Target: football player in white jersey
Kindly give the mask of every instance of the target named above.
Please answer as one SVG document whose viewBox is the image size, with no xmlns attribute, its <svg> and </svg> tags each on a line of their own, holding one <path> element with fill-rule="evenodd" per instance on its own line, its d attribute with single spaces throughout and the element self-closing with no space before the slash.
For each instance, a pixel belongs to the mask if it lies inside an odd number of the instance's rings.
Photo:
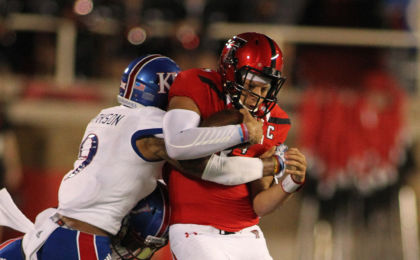
<svg viewBox="0 0 420 260">
<path fill-rule="evenodd" d="M 111 259 L 110 237 L 118 233 L 122 220 L 139 201 L 155 189 L 166 159 L 193 177 L 228 185 L 248 182 L 273 173 L 276 159 L 270 158 L 266 159 L 212 156 L 211 163 L 207 163 L 209 157 L 181 165 L 167 156 L 162 133 L 163 118 L 167 104 L 168 89 L 179 70 L 177 64 L 167 57 L 157 54 L 140 57 L 131 62 L 123 73 L 118 100 L 121 105 L 104 109 L 90 121 L 83 136 L 78 157 L 74 164 L 74 168 L 64 176 L 58 194 L 59 204 L 57 209 L 48 209 L 38 214 L 34 227 L 24 220 L 26 225 L 8 225 L 26 234 L 23 238 L 0 245 L 0 259 Z M 262 136 L 262 124 L 253 118 L 246 110 L 242 110 L 243 124 L 212 127 L 190 127 L 179 135 L 180 143 L 170 146 L 184 159 L 203 157 L 242 143 L 258 143 Z M 22 219 L 10 210 L 2 212 L 9 215 L 7 219 Z M 0 221 L 0 225 L 7 225 L 7 221 Z M 234 117 L 239 115 L 232 112 Z"/>
</svg>

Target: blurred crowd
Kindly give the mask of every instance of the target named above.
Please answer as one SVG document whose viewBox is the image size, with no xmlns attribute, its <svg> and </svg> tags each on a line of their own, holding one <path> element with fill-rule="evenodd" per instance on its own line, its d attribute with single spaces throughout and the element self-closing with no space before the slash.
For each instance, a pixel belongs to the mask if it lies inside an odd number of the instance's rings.
<svg viewBox="0 0 420 260">
<path fill-rule="evenodd" d="M 221 22 L 316 26 L 348 27 L 357 28 L 413 30 L 412 19 L 409 10 L 416 10 L 410 5 L 416 1 L 399 0 L 364 1 L 360 0 L 287 0 L 283 1 L 271 0 L 222 1 L 190 0 L 157 0 L 153 1 L 131 0 L 120 1 L 114 0 L 68 0 L 64 1 L 52 0 L 0 0 L 0 54 L 0 69 L 25 74 L 51 74 L 54 70 L 54 49 L 56 37 L 55 33 L 39 31 L 15 30 L 7 21 L 15 14 L 33 14 L 49 17 L 67 18 L 73 21 L 77 27 L 76 73 L 78 77 L 106 77 L 113 73 L 114 64 L 123 63 L 141 53 L 152 53 L 157 52 L 174 57 L 180 56 L 185 63 L 184 68 L 197 66 L 196 59 L 187 59 L 193 52 L 195 56 L 202 56 L 205 61 L 214 62 L 214 58 L 209 61 L 207 57 L 218 53 L 224 41 L 210 38 L 207 30 L 212 23 Z"/>
</svg>

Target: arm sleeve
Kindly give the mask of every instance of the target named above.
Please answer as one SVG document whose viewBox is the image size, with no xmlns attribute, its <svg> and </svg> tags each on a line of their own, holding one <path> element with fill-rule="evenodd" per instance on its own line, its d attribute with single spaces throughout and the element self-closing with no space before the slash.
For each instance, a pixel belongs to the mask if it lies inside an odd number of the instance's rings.
<svg viewBox="0 0 420 260">
<path fill-rule="evenodd" d="M 221 155 L 213 154 L 209 160 L 203 173 L 202 179 L 205 180 L 225 185 L 237 185 L 247 183 L 259 179 L 263 177 L 263 164 L 262 160 L 258 158 L 244 157 L 238 156 L 228 157 L 221 153 Z"/>
<path fill-rule="evenodd" d="M 194 159 L 204 157 L 247 141 L 246 129 L 243 124 L 231 125 L 216 127 L 198 127 L 200 120 L 200 116 L 193 111 L 182 109 L 174 109 L 166 113 L 163 120 L 163 131 L 166 149 L 169 157 L 178 160 Z"/>
</svg>

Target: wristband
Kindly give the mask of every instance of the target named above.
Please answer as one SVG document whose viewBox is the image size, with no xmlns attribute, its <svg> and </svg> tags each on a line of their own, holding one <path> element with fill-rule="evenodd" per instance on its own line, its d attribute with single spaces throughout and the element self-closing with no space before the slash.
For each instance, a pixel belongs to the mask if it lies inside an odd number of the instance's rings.
<svg viewBox="0 0 420 260">
<path fill-rule="evenodd" d="M 275 156 L 273 157 L 274 163 L 273 175 L 276 175 L 279 171 L 279 162 L 277 156 Z"/>
<path fill-rule="evenodd" d="M 300 188 L 303 184 L 304 183 L 298 183 L 294 181 L 290 174 L 286 176 L 281 183 L 281 186 L 282 188 L 285 192 L 290 194 L 294 192 Z"/>
<path fill-rule="evenodd" d="M 246 125 L 242 123 L 241 125 L 240 123 L 241 130 L 240 128 L 241 140 L 243 142 L 247 142 L 249 140 L 249 136 L 248 131 Z"/>
<path fill-rule="evenodd" d="M 284 161 L 281 157 L 280 155 L 276 154 L 273 156 L 275 162 L 273 174 L 274 176 L 274 180 L 277 185 L 279 181 L 283 176 L 285 171 L 285 166 Z"/>
</svg>

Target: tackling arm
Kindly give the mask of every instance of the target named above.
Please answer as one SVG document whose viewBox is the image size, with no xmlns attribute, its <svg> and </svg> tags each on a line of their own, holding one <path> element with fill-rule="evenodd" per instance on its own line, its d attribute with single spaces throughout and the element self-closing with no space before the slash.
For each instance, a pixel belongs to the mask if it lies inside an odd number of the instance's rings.
<svg viewBox="0 0 420 260">
<path fill-rule="evenodd" d="M 262 135 L 262 122 L 258 121 L 250 115 L 248 111 L 244 109 L 239 112 L 243 115 L 236 115 L 232 113 L 233 117 L 228 119 L 223 126 L 220 126 L 222 122 L 217 124 L 218 126 L 207 127 L 203 126 L 199 127 L 200 123 L 200 112 L 196 104 L 191 98 L 177 96 L 172 98 L 169 107 L 170 110 L 165 114 L 163 121 L 163 131 L 167 153 L 171 158 L 179 160 L 194 159 L 210 155 L 216 152 L 224 150 L 239 144 L 248 142 L 252 144 L 260 142 Z"/>
<path fill-rule="evenodd" d="M 220 155 L 214 154 L 203 158 L 177 161 L 170 157 L 166 152 L 164 139 L 157 138 L 153 136 L 140 139 L 136 141 L 137 148 L 141 151 L 142 155 L 149 160 L 159 160 L 163 159 L 169 162 L 189 177 L 201 179 L 225 185 L 235 185 L 249 182 L 265 176 L 273 175 L 276 166 L 274 158 L 264 158 L 266 159 L 243 157 L 229 157 L 222 153 Z M 241 114 L 237 110 L 219 112 L 204 121 L 201 125 L 211 126 L 231 123 L 242 118 Z"/>
<path fill-rule="evenodd" d="M 214 155 L 198 159 L 190 160 L 178 161 L 171 158 L 167 155 L 165 148 L 164 139 L 153 137 L 146 137 L 136 141 L 136 145 L 143 155 L 143 156 L 149 160 L 155 160 L 164 159 L 188 176 L 192 178 L 201 179 L 225 185 L 236 185 L 250 182 L 261 178 L 264 176 L 273 176 L 275 165 L 273 157 L 262 159 L 258 158 L 240 157 L 229 157 L 222 155 Z"/>
<path fill-rule="evenodd" d="M 237 185 L 250 182 L 261 178 L 265 176 L 271 176 L 274 174 L 275 168 L 274 158 L 270 157 L 265 159 L 235 156 L 231 157 L 227 156 L 222 152 L 220 155 L 214 154 L 212 156 L 201 159 L 184 161 L 179 161 L 185 173 L 191 177 L 200 178 L 204 180 L 226 185 Z"/>
</svg>

